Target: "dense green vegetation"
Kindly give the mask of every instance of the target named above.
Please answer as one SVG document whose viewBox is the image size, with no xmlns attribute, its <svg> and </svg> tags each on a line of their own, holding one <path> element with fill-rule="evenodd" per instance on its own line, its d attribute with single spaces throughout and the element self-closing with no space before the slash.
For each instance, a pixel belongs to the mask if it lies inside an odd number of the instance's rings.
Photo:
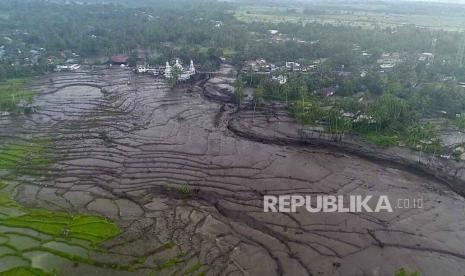
<svg viewBox="0 0 465 276">
<path fill-rule="evenodd" d="M 145 52 L 144 57 L 152 64 L 176 57 L 195 60 L 206 68 L 216 66 L 218 56 L 222 55 L 224 49 L 228 54 L 245 46 L 244 31 L 240 25 L 229 23 L 235 18 L 228 13 L 229 5 L 210 1 L 174 1 L 161 1 L 145 8 L 108 4 L 92 4 L 84 5 L 71 3 L 67 5 L 45 1 L 13 1 L 9 0 L 0 2 L 0 10 L 9 16 L 0 18 L 1 35 L 7 37 L 7 41 L 0 37 L 0 45 L 4 44 L 6 48 L 5 60 L 0 63 L 0 79 L 40 73 L 50 70 L 48 58 L 52 57 L 57 62 L 63 61 L 64 55 L 74 52 L 83 57 L 91 57 L 110 56 L 117 53 L 125 53 L 137 58 L 139 52 Z M 23 62 L 31 50 L 43 51 L 39 48 L 46 49 L 35 62 Z M 7 30 L 22 30 L 19 33 Z M 23 50 L 19 54 L 18 49 Z"/>
<path fill-rule="evenodd" d="M 380 84 L 381 93 L 373 93 L 368 90 L 359 97 L 338 97 L 330 98 L 316 95 L 308 88 L 313 86 L 315 82 L 311 77 L 301 76 L 295 79 L 291 78 L 286 85 L 278 85 L 273 81 L 263 81 L 257 88 L 262 87 L 266 99 L 271 100 L 288 101 L 297 119 L 305 125 L 325 125 L 329 132 L 339 136 L 348 133 L 356 133 L 377 144 L 385 146 L 399 145 L 403 144 L 413 149 L 418 150 L 438 153 L 441 149 L 435 128 L 432 124 L 421 123 L 420 118 L 434 115 L 435 111 L 446 110 L 452 114 L 456 111 L 463 110 L 465 101 L 458 101 L 456 97 L 464 97 L 463 92 L 458 90 L 455 95 L 452 89 L 440 99 L 435 99 L 441 95 L 438 91 L 429 95 L 425 93 L 421 96 L 427 100 L 425 104 L 415 100 L 416 93 L 403 97 L 388 89 L 391 84 Z"/>
<path fill-rule="evenodd" d="M 176 57 L 186 60 L 193 59 L 208 69 L 216 66 L 219 57 L 226 56 L 235 64 L 240 64 L 244 59 L 261 58 L 274 62 L 299 59 L 309 62 L 317 58 L 330 58 L 329 67 L 343 65 L 355 72 L 365 65 L 369 64 L 384 52 L 418 53 L 431 51 L 433 38 L 437 39 L 435 52 L 437 59 L 446 61 L 434 67 L 439 74 L 454 71 L 455 57 L 463 37 L 459 32 L 434 31 L 409 25 L 394 27 L 379 27 L 368 29 L 353 26 L 324 24 L 313 22 L 303 25 L 299 22 L 257 22 L 243 23 L 235 18 L 234 12 L 239 7 L 231 3 L 208 0 L 188 1 L 184 0 L 170 1 L 139 1 L 128 3 L 128 1 L 114 1 L 124 5 L 106 4 L 96 4 L 91 1 L 86 5 L 71 3 L 66 5 L 49 1 L 15 1 L 9 0 L 0 2 L 0 9 L 6 16 L 0 17 L 0 28 L 1 32 L 0 44 L 5 46 L 6 52 L 0 67 L 0 78 L 15 77 L 45 72 L 53 67 L 48 61 L 51 56 L 55 62 L 61 62 L 72 53 L 76 53 L 83 57 L 101 57 L 123 52 L 129 54 L 135 59 L 140 56 L 150 63 L 160 63 Z M 281 43 L 269 43 L 267 36 L 270 29 L 278 30 L 289 38 Z M 369 58 L 353 51 L 354 43 L 369 53 Z M 31 49 L 41 53 L 34 63 L 28 54 Z M 301 43 L 293 38 L 303 41 L 319 43 Z"/>
</svg>

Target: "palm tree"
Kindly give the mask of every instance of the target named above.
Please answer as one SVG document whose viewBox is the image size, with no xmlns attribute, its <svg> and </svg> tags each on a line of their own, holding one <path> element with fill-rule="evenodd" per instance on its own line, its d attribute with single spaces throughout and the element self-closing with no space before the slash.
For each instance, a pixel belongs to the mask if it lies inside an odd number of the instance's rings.
<svg viewBox="0 0 465 276">
<path fill-rule="evenodd" d="M 171 88 L 174 88 L 176 85 L 178 81 L 181 74 L 182 73 L 180 68 L 176 66 L 173 66 L 172 69 L 171 73 L 171 77 L 170 77 L 169 81 Z"/>
<path fill-rule="evenodd" d="M 285 93 L 285 97 L 286 105 L 288 105 L 288 96 L 290 88 L 288 84 L 284 84 L 282 87 L 282 89 L 284 92 Z"/>
<path fill-rule="evenodd" d="M 263 99 L 265 90 L 262 84 L 261 84 L 255 89 L 254 102 L 253 120 L 254 122 L 256 108 L 260 103 Z"/>
<path fill-rule="evenodd" d="M 308 91 L 308 90 L 307 86 L 303 85 L 299 87 L 299 92 L 302 102 L 302 112 L 304 112 L 305 104 L 305 96 L 307 95 Z"/>
<path fill-rule="evenodd" d="M 244 89 L 242 81 L 238 78 L 235 80 L 234 85 L 235 91 L 234 91 L 236 99 L 238 106 L 239 110 L 241 107 L 244 95 Z"/>
</svg>

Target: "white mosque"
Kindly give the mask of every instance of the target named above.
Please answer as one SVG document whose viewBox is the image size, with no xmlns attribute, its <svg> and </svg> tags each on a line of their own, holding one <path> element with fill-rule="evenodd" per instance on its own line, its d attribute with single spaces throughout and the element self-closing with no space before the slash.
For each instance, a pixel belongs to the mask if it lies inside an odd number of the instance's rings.
<svg viewBox="0 0 465 276">
<path fill-rule="evenodd" d="M 165 75 L 165 78 L 171 78 L 172 74 L 173 67 L 177 67 L 181 73 L 179 77 L 179 81 L 184 81 L 190 79 L 196 72 L 194 65 L 193 60 L 190 61 L 190 65 L 188 69 L 184 69 L 182 65 L 180 63 L 179 59 L 176 59 L 175 65 L 171 66 L 167 61 L 166 64 L 164 77 Z"/>
</svg>

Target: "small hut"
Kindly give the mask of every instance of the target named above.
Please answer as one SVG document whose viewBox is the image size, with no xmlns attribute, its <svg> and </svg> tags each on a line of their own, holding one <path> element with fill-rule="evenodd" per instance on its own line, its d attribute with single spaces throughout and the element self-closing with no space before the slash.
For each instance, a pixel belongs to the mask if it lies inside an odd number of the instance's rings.
<svg viewBox="0 0 465 276">
<path fill-rule="evenodd" d="M 111 60 L 112 64 L 117 65 L 123 65 L 121 64 L 127 65 L 129 57 L 127 55 L 119 54 L 111 57 Z"/>
</svg>

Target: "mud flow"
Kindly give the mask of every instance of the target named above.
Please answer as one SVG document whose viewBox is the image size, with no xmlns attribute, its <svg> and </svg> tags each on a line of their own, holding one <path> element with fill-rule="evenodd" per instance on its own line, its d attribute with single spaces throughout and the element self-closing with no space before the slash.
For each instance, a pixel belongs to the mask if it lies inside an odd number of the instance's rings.
<svg viewBox="0 0 465 276">
<path fill-rule="evenodd" d="M 86 251 L 88 261 L 70 260 L 48 252 L 46 258 L 35 250 L 9 261 L 14 263 L 25 259 L 59 264 L 62 275 L 151 275 L 155 270 L 158 275 L 392 275 L 400 267 L 419 269 L 426 275 L 465 275 L 465 203 L 463 198 L 437 179 L 397 166 L 376 162 L 329 148 L 306 146 L 283 142 L 295 125 L 295 121 L 253 110 L 237 111 L 235 106 L 227 101 L 228 79 L 220 76 L 171 90 L 162 79 L 133 74 L 118 68 L 91 72 L 51 74 L 34 82 L 31 89 L 37 92 L 34 102 L 36 114 L 0 117 L 0 144 L 20 144 L 40 139 L 48 141 L 53 165 L 26 172 L 15 180 L 14 197 L 18 203 L 30 207 L 103 216 L 112 220 L 122 229 L 121 235 L 103 242 L 102 249 Z M 391 213 L 309 213 L 303 210 L 296 213 L 263 213 L 263 195 L 280 195 L 284 194 L 323 195 L 386 195 L 394 201 L 399 198 L 423 198 L 423 208 L 396 209 Z M 78 247 L 69 247 L 70 243 L 59 243 L 57 248 L 74 255 L 81 254 Z M 253 139 L 255 133 L 267 134 L 268 140 Z"/>
</svg>

